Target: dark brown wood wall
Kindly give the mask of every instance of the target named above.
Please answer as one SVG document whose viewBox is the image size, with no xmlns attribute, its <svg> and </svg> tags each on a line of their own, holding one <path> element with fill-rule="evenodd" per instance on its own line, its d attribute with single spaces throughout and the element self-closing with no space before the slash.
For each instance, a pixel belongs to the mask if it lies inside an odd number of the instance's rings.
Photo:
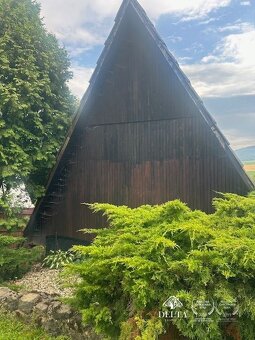
<svg viewBox="0 0 255 340">
<path fill-rule="evenodd" d="M 77 236 L 76 230 L 85 227 L 95 227 L 102 222 L 89 212 L 86 207 L 81 206 L 81 202 L 106 202 L 134 207 L 144 204 L 158 204 L 177 198 L 189 204 L 190 208 L 197 208 L 206 211 L 211 211 L 211 200 L 215 195 L 214 191 L 246 193 L 246 189 L 221 149 L 203 123 L 198 118 L 187 118 L 165 121 L 158 121 L 142 123 L 131 123 L 119 125 L 108 125 L 86 128 L 82 137 L 83 143 L 77 151 L 74 165 L 67 183 L 67 190 L 64 200 L 58 208 L 60 213 L 47 222 L 47 229 L 49 234 L 53 234 L 57 230 L 60 234 L 73 237 Z"/>
<path fill-rule="evenodd" d="M 47 217 L 47 206 L 40 210 L 40 214 L 46 214 L 40 222 L 42 235 L 57 235 L 76 238 L 83 237 L 77 230 L 86 227 L 97 227 L 102 225 L 103 219 L 91 214 L 87 207 L 81 205 L 82 202 L 105 202 L 133 207 L 143 204 L 158 204 L 177 198 L 185 202 L 192 208 L 201 209 L 208 212 L 212 210 L 211 201 L 217 191 L 245 194 L 247 189 L 240 176 L 228 158 L 222 146 L 202 117 L 196 106 L 171 69 L 145 28 L 134 13 L 129 13 L 122 25 L 101 71 L 87 111 L 82 115 L 61 163 L 63 168 L 67 168 L 68 175 L 63 178 L 63 196 Z"/>
</svg>

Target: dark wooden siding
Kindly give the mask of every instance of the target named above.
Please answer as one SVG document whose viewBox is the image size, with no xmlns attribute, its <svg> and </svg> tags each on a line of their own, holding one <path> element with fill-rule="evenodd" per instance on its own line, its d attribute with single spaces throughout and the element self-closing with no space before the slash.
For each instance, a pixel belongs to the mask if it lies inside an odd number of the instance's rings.
<svg viewBox="0 0 255 340">
<path fill-rule="evenodd" d="M 211 211 L 211 201 L 216 191 L 246 193 L 246 188 L 241 179 L 238 179 L 235 169 L 231 166 L 222 148 L 206 125 L 199 118 L 186 118 L 169 120 L 138 123 L 116 124 L 110 124 L 85 128 L 81 137 L 81 144 L 77 148 L 69 178 L 65 184 L 67 188 L 62 202 L 56 209 L 57 215 L 48 220 L 46 225 L 47 235 L 56 233 L 66 236 L 77 237 L 77 230 L 86 227 L 96 227 L 102 224 L 101 219 L 90 213 L 81 203 L 104 202 L 127 205 L 134 207 L 144 204 L 158 204 L 177 198 L 185 202 L 192 208 L 201 209 L 205 211 Z"/>
<path fill-rule="evenodd" d="M 90 105 L 80 118 L 37 215 L 35 223 L 38 227 L 39 238 L 49 235 L 69 236 L 74 238 L 85 237 L 76 231 L 85 227 L 98 227 L 105 223 L 99 216 L 94 215 L 80 203 L 105 202 L 134 207 L 144 204 L 157 204 L 178 198 L 185 202 L 192 208 L 201 209 L 208 212 L 212 211 L 211 201 L 217 191 L 247 194 L 247 186 L 230 160 L 223 144 L 215 135 L 173 70 L 170 66 L 135 12 L 130 8 L 119 30 L 90 98 Z M 86 234 L 87 240 L 92 238 Z"/>
</svg>

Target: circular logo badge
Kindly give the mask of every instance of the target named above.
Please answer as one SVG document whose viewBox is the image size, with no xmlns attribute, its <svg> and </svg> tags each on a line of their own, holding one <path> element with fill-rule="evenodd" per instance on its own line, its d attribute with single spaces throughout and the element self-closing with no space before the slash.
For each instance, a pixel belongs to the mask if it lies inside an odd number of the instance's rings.
<svg viewBox="0 0 255 340">
<path fill-rule="evenodd" d="M 222 301 L 218 303 L 215 308 L 217 313 L 224 318 L 232 318 L 236 315 L 238 314 L 239 308 L 236 301 L 229 302 L 225 301 Z"/>
<path fill-rule="evenodd" d="M 215 308 L 213 300 L 205 300 L 199 299 L 201 300 L 193 300 L 192 305 L 192 310 L 196 317 L 201 318 L 206 318 L 210 316 L 214 311 Z"/>
</svg>

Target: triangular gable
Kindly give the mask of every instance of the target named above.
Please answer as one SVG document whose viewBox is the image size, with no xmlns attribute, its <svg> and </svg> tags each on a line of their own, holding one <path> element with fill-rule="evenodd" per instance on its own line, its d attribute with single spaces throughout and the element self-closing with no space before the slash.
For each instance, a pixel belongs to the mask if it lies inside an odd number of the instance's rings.
<svg viewBox="0 0 255 340">
<path fill-rule="evenodd" d="M 148 33 L 158 47 L 159 50 L 171 69 L 174 73 L 190 98 L 197 108 L 202 117 L 217 139 L 226 153 L 230 161 L 246 185 L 248 189 L 252 190 L 254 187 L 252 182 L 243 169 L 241 164 L 232 150 L 228 142 L 217 126 L 215 121 L 204 106 L 200 98 L 192 87 L 190 82 L 180 68 L 177 62 L 165 44 L 159 36 L 151 22 L 142 8 L 136 0 L 128 0 L 123 2 L 116 17 L 114 26 L 107 40 L 106 40 L 104 49 L 98 61 L 94 72 L 90 80 L 90 84 L 82 99 L 78 110 L 70 128 L 65 142 L 57 158 L 57 162 L 50 175 L 46 189 L 46 193 L 49 193 L 52 182 L 57 173 L 74 132 L 80 117 L 87 114 L 90 105 L 90 101 L 97 86 L 98 80 L 106 62 L 113 43 L 114 42 L 124 18 L 130 5 L 132 8 L 140 19 Z M 38 211 L 45 200 L 42 198 L 37 204 L 33 215 L 27 227 L 30 228 Z"/>
</svg>

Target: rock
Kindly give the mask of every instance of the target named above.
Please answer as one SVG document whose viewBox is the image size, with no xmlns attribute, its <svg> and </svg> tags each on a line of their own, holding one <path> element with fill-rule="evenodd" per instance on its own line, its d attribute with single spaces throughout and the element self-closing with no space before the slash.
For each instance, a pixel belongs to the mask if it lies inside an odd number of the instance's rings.
<svg viewBox="0 0 255 340">
<path fill-rule="evenodd" d="M 34 308 L 35 311 L 41 314 L 44 313 L 46 313 L 48 308 L 48 305 L 46 303 L 41 302 L 37 304 L 36 304 Z"/>
<path fill-rule="evenodd" d="M 17 317 L 22 319 L 26 319 L 27 315 L 23 312 L 19 310 L 16 310 L 15 313 Z"/>
<path fill-rule="evenodd" d="M 51 308 L 53 312 L 59 308 L 60 308 L 61 304 L 61 302 L 59 301 L 53 301 L 51 304 Z"/>
<path fill-rule="evenodd" d="M 70 307 L 66 305 L 62 304 L 61 304 L 60 308 L 56 309 L 53 314 L 55 319 L 60 320 L 69 319 L 72 315 L 73 313 Z"/>
<path fill-rule="evenodd" d="M 61 330 L 60 327 L 56 321 L 52 318 L 48 319 L 42 319 L 42 326 L 46 331 L 52 335 L 57 335 L 61 334 Z"/>
<path fill-rule="evenodd" d="M 15 297 L 11 297 L 7 299 L 6 303 L 8 306 L 8 310 L 11 312 L 15 311 L 18 307 L 18 301 L 19 300 L 15 299 Z"/>
<path fill-rule="evenodd" d="M 80 313 L 74 310 L 60 301 L 59 300 L 59 295 L 46 293 L 34 290 L 20 294 L 17 293 L 6 287 L 0 287 L 0 307 L 2 306 L 5 310 L 14 311 L 17 317 L 21 319 L 24 322 L 29 324 L 31 320 L 39 327 L 43 328 L 54 337 L 60 335 L 64 335 L 73 340 L 101 340 L 92 330 L 85 328 L 82 324 L 82 318 Z"/>
<path fill-rule="evenodd" d="M 6 309 L 10 311 L 14 311 L 17 308 L 18 304 L 18 294 L 15 292 L 6 287 L 0 287 L 0 305 L 5 306 Z"/>
<path fill-rule="evenodd" d="M 9 288 L 5 287 L 0 287 L 0 299 L 4 298 L 12 293 L 12 292 Z"/>
<path fill-rule="evenodd" d="M 38 303 L 41 298 L 39 294 L 37 293 L 27 293 L 22 296 L 19 301 L 18 306 L 21 311 L 25 313 L 30 313 L 35 305 Z"/>
</svg>

